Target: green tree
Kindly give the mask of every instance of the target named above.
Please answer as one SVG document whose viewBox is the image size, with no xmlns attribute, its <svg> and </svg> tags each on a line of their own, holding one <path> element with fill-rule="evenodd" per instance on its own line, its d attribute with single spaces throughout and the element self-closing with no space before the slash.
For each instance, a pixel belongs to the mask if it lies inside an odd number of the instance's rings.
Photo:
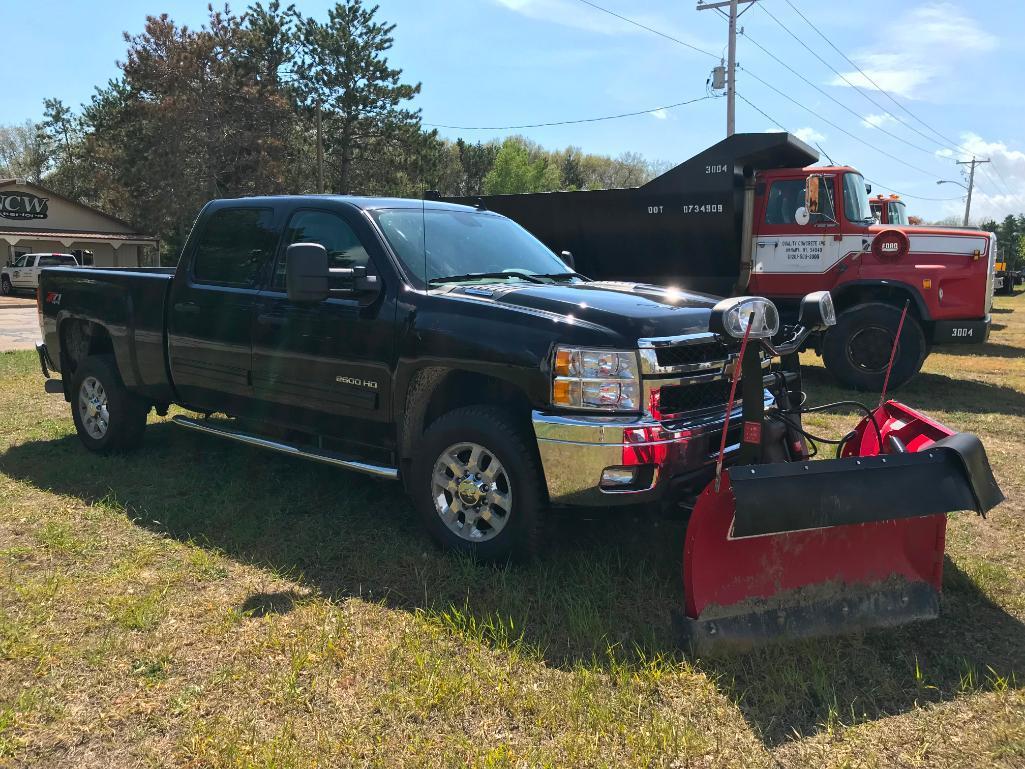
<svg viewBox="0 0 1025 769">
<path fill-rule="evenodd" d="M 496 156 L 494 164 L 484 181 L 485 191 L 489 194 L 506 194 L 549 191 L 560 189 L 561 184 L 558 164 L 542 152 L 538 152 L 536 145 L 530 145 L 520 137 L 510 137 L 503 142 Z"/>
<path fill-rule="evenodd" d="M 42 127 L 27 120 L 24 124 L 0 125 L 0 178 L 21 178 L 38 183 L 51 164 L 50 147 Z"/>
<path fill-rule="evenodd" d="M 328 20 L 323 24 L 311 18 L 302 21 L 300 56 L 294 68 L 306 107 L 323 109 L 324 145 L 331 171 L 330 182 L 332 190 L 343 194 L 352 191 L 355 182 L 378 178 L 384 164 L 393 163 L 418 142 L 420 131 L 419 111 L 402 106 L 420 92 L 420 84 L 411 85 L 401 82 L 402 70 L 390 67 L 385 53 L 392 48 L 395 25 L 376 21 L 378 7 L 366 8 L 360 0 L 345 0 L 328 11 Z"/>
</svg>

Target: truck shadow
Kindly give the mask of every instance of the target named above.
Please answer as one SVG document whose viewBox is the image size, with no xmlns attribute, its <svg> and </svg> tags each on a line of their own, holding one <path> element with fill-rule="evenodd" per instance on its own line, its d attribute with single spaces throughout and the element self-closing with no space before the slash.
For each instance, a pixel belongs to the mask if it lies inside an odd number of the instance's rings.
<svg viewBox="0 0 1025 769">
<path fill-rule="evenodd" d="M 1025 664 L 1025 625 L 985 597 L 955 565 L 948 561 L 944 612 L 925 632 L 915 627 L 764 648 L 749 654 L 695 659 L 676 646 L 669 611 L 682 606 L 680 566 L 684 525 L 613 513 L 561 515 L 549 530 L 550 550 L 541 562 L 524 566 L 490 567 L 437 551 L 421 532 L 415 514 L 399 486 L 222 442 L 161 423 L 149 425 L 146 448 L 127 457 L 103 458 L 86 454 L 74 437 L 15 445 L 0 457 L 0 471 L 45 490 L 76 497 L 90 504 L 103 500 L 142 527 L 168 537 L 212 548 L 235 560 L 295 576 L 302 586 L 291 594 L 250 596 L 240 608 L 254 613 L 287 612 L 294 603 L 318 594 L 336 599 L 368 597 L 392 609 L 417 612 L 434 622 L 444 613 L 447 632 L 471 634 L 500 650 L 516 645 L 551 666 L 569 670 L 581 664 L 606 670 L 625 664 L 642 670 L 655 659 L 677 671 L 685 664 L 708 675 L 768 746 L 813 733 L 830 723 L 868 720 L 907 711 L 927 701 L 945 701 L 966 692 L 1015 686 Z"/>
<path fill-rule="evenodd" d="M 931 373 L 920 373 L 898 390 L 890 393 L 888 397 L 911 404 L 917 409 L 924 411 L 953 411 L 975 413 L 1025 414 L 1025 393 L 1015 388 L 967 379 L 955 379 L 944 375 Z M 820 366 L 811 365 L 802 367 L 805 391 L 815 394 L 814 403 L 823 403 L 843 399 L 854 399 L 873 407 L 878 403 L 879 393 L 859 392 L 838 386 L 837 381 Z M 1018 356 L 1023 353 L 1019 348 L 1013 348 Z"/>
<path fill-rule="evenodd" d="M 978 356 L 1013 358 L 1025 358 L 1025 351 L 1022 347 L 995 342 L 987 342 L 980 345 L 949 345 L 937 351 L 939 354 L 959 357 Z"/>
</svg>

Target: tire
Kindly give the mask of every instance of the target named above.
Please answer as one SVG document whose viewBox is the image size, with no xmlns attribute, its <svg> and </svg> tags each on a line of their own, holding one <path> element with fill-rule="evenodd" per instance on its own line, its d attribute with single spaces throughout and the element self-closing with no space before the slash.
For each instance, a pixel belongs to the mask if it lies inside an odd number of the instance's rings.
<svg viewBox="0 0 1025 769">
<path fill-rule="evenodd" d="M 837 324 L 826 333 L 823 343 L 823 357 L 826 368 L 842 383 L 857 390 L 881 392 L 886 375 L 886 369 L 902 310 L 891 305 L 880 303 L 866 303 L 852 307 L 839 315 Z M 896 389 L 908 382 L 920 370 L 928 351 L 925 335 L 917 318 L 909 312 L 905 319 L 888 385 L 889 389 Z"/>
<path fill-rule="evenodd" d="M 496 407 L 471 406 L 455 410 L 440 417 L 429 426 L 415 452 L 410 490 L 425 528 L 439 547 L 466 553 L 482 561 L 493 562 L 532 560 L 540 553 L 546 503 L 543 473 L 535 450 L 510 415 Z M 473 446 L 480 449 L 475 465 Z"/>
<path fill-rule="evenodd" d="M 9 296 L 14 293 L 14 288 L 8 276 L 5 275 L 0 278 L 0 295 Z"/>
<path fill-rule="evenodd" d="M 85 359 L 77 368 L 72 378 L 71 403 L 74 422 L 78 436 L 87 449 L 96 453 L 105 454 L 128 451 L 137 448 L 142 442 L 149 408 L 149 404 L 126 389 L 118 373 L 114 359 L 109 356 L 93 356 Z"/>
</svg>

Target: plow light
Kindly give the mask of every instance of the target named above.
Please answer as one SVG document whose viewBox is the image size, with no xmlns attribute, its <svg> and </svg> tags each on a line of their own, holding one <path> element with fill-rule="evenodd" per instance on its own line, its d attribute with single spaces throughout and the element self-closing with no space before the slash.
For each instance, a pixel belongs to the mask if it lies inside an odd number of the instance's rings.
<svg viewBox="0 0 1025 769">
<path fill-rule="evenodd" d="M 821 329 L 835 325 L 837 321 L 835 308 L 829 291 L 818 291 L 806 295 L 801 302 L 799 313 L 799 323 L 807 328 L 814 329 Z"/>
<path fill-rule="evenodd" d="M 779 331 L 779 314 L 774 304 L 766 298 L 748 296 L 724 299 L 713 307 L 710 319 L 710 331 L 736 338 L 743 338 L 750 324 L 750 338 L 771 338 Z"/>
</svg>

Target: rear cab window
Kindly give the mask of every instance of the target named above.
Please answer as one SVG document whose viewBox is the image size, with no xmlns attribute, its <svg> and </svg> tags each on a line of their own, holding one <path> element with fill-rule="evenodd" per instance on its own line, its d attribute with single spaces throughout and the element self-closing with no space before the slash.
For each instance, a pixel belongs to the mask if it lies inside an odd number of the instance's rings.
<svg viewBox="0 0 1025 769">
<path fill-rule="evenodd" d="M 195 247 L 192 264 L 192 279 L 196 283 L 243 287 L 255 287 L 262 267 L 274 252 L 277 240 L 272 209 L 255 207 L 233 207 L 218 210 L 210 216 Z"/>
<path fill-rule="evenodd" d="M 77 262 L 73 256 L 67 255 L 53 255 L 49 256 L 43 256 L 39 257 L 37 266 L 41 267 L 64 266 L 77 266 Z"/>
</svg>

